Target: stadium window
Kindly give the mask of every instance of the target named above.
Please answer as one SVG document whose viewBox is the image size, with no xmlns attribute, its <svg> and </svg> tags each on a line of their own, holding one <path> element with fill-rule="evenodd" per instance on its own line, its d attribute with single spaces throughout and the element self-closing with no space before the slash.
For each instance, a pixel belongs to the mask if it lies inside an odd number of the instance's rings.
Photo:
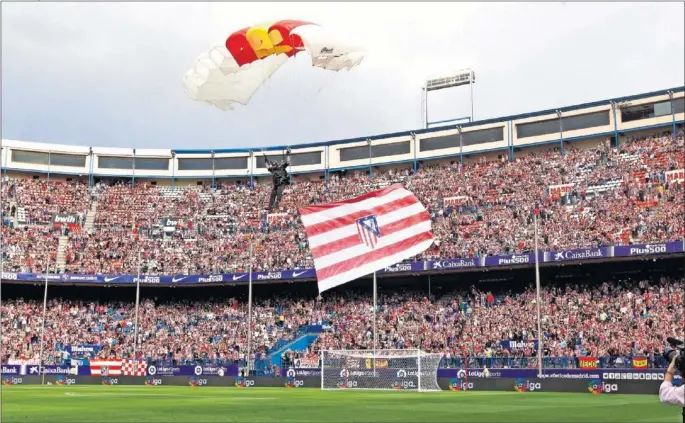
<svg viewBox="0 0 685 423">
<path fill-rule="evenodd" d="M 178 170 L 182 171 L 195 170 L 212 170 L 212 158 L 182 158 L 178 160 Z"/>
<path fill-rule="evenodd" d="M 125 157 L 103 156 L 98 156 L 98 168 L 115 169 L 133 169 L 133 157 Z"/>
<path fill-rule="evenodd" d="M 45 165 L 49 165 L 49 158 L 47 152 L 42 152 L 19 150 L 12 150 L 12 161 L 22 163 Z"/>
<path fill-rule="evenodd" d="M 291 154 L 291 166 L 299 166 L 316 165 L 321 164 L 322 160 L 322 151 L 316 151 L 315 152 L 301 153 Z M 265 159 L 263 155 L 257 155 L 256 158 L 256 164 L 257 168 L 266 168 Z M 278 161 L 285 160 L 285 156 L 281 154 L 277 155 L 266 154 L 270 161 Z"/>
<path fill-rule="evenodd" d="M 609 110 L 597 112 L 577 115 L 566 116 L 562 116 L 563 130 L 564 132 L 590 128 L 609 125 Z M 520 124 L 516 124 L 517 138 L 525 138 L 529 137 L 553 134 L 559 133 L 560 129 L 559 120 L 555 118 L 542 121 Z"/>
<path fill-rule="evenodd" d="M 141 170 L 169 170 L 169 159 L 165 158 L 135 158 L 135 168 Z"/>
<path fill-rule="evenodd" d="M 663 101 L 663 102 L 644 104 L 625 107 L 621 109 L 621 121 L 625 123 L 626 122 L 636 121 L 640 120 L 669 115 L 671 114 L 671 105 L 670 101 Z M 674 105 L 675 113 L 679 113 L 683 111 L 684 104 L 683 106 L 684 98 L 674 99 Z"/>
<path fill-rule="evenodd" d="M 86 156 L 82 155 L 74 155 L 68 154 L 52 153 L 50 159 L 50 164 L 55 166 L 78 167 L 86 167 Z"/>
<path fill-rule="evenodd" d="M 214 168 L 218 170 L 236 170 L 247 169 L 248 165 L 248 157 L 227 157 L 223 158 L 215 158 Z M 211 169 L 211 162 L 210 167 Z"/>
<path fill-rule="evenodd" d="M 674 113 L 676 113 L 676 114 L 685 112 L 685 97 L 681 97 L 681 98 L 676 99 L 673 101 Z"/>
<path fill-rule="evenodd" d="M 472 131 L 463 131 L 462 138 L 463 146 L 468 146 L 496 142 L 504 140 L 504 127 L 497 127 L 488 129 Z M 459 133 L 446 136 L 420 139 L 420 151 L 430 151 L 442 149 L 459 147 Z"/>
<path fill-rule="evenodd" d="M 408 154 L 411 152 L 410 141 L 405 141 L 396 143 L 372 145 L 371 154 L 372 158 L 376 158 Z M 343 148 L 339 150 L 341 162 L 357 160 L 369 159 L 369 146 L 361 146 L 359 147 L 355 147 Z"/>
</svg>

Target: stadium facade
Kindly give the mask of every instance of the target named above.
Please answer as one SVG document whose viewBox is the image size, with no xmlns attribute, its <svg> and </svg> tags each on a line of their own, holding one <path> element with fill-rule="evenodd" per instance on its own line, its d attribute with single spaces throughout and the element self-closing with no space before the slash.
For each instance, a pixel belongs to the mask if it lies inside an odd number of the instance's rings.
<svg viewBox="0 0 685 423">
<path fill-rule="evenodd" d="M 571 143 L 588 143 L 609 139 L 615 145 L 620 145 L 622 138 L 637 132 L 654 130 L 673 131 L 685 121 L 685 87 L 670 89 L 542 111 L 444 127 L 293 146 L 292 173 L 300 176 L 325 179 L 332 172 L 368 168 L 371 175 L 375 167 L 397 166 L 418 168 L 422 163 L 444 160 L 472 161 L 484 155 L 515 159 L 517 152 L 540 148 L 557 148 L 562 150 Z M 268 176 L 260 147 L 210 150 L 188 149 L 183 150 L 73 146 L 9 140 L 3 140 L 0 155 L 3 175 L 17 177 L 31 176 L 36 179 L 78 177 L 84 178 L 115 177 L 142 179 L 160 185 L 214 184 L 217 179 L 251 179 Z M 263 149 L 269 154 L 281 155 L 286 146 L 276 146 Z"/>
</svg>

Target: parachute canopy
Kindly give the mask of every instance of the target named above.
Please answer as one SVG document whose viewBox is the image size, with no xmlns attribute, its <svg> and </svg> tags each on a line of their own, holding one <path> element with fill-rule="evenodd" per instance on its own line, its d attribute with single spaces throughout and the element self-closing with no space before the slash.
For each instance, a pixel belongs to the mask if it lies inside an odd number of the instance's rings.
<svg viewBox="0 0 685 423">
<path fill-rule="evenodd" d="M 313 66 L 332 71 L 352 68 L 360 64 L 364 56 L 363 49 L 339 37 L 335 37 L 320 26 L 311 22 L 292 20 L 283 20 L 248 27 L 230 34 L 223 45 L 217 45 L 199 56 L 184 77 L 185 91 L 191 99 L 210 104 L 222 110 L 231 110 L 234 103 L 246 105 L 262 85 L 290 58 L 306 50 L 311 57 Z"/>
</svg>

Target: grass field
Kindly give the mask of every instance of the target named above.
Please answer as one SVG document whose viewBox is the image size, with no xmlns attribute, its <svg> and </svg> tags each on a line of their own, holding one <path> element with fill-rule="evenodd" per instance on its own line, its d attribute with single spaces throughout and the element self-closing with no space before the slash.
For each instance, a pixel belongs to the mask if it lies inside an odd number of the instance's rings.
<svg viewBox="0 0 685 423">
<path fill-rule="evenodd" d="M 591 422 L 682 422 L 681 408 L 661 406 L 657 396 L 569 394 L 552 393 L 452 392 L 424 393 L 352 391 L 322 391 L 313 389 L 260 388 L 256 389 L 168 387 L 81 386 L 58 387 L 54 386 L 4 386 L 1 393 L 3 422 L 295 422 Z"/>
</svg>

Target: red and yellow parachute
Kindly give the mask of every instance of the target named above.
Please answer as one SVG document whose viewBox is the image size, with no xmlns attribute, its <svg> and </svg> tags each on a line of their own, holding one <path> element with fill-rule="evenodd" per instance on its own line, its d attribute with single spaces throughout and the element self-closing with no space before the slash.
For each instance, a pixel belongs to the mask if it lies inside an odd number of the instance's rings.
<svg viewBox="0 0 685 423">
<path fill-rule="evenodd" d="M 184 77 L 185 91 L 191 99 L 210 104 L 222 110 L 231 110 L 234 103 L 246 105 L 258 89 L 290 58 L 303 51 L 307 51 L 311 57 L 313 66 L 333 71 L 352 68 L 360 64 L 365 54 L 362 49 L 350 42 L 334 37 L 318 25 L 310 22 L 293 20 L 283 20 L 248 27 L 235 32 L 228 36 L 224 45 L 216 46 L 199 56 L 191 69 L 187 71 Z"/>
</svg>

